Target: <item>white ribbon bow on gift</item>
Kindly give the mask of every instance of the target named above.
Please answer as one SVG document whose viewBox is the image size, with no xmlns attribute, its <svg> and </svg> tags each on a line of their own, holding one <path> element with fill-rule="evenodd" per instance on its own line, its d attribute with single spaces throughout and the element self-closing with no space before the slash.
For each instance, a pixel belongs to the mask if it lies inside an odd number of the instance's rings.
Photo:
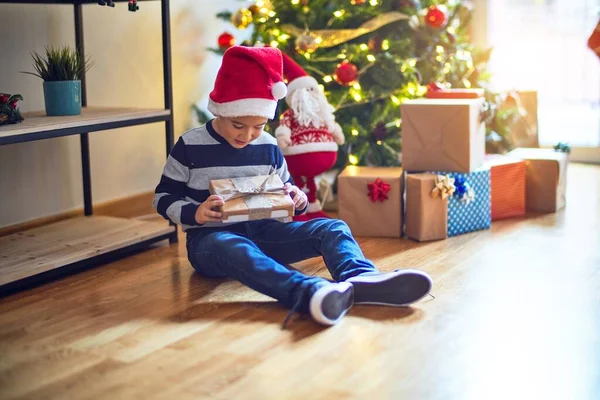
<svg viewBox="0 0 600 400">
<path fill-rule="evenodd" d="M 218 194 L 226 201 L 254 194 L 286 194 L 282 187 L 275 187 L 267 188 L 268 183 L 271 181 L 272 177 L 277 174 L 277 170 L 273 169 L 260 185 L 254 184 L 251 180 L 243 178 L 232 178 L 231 180 L 235 188 L 220 191 Z"/>
<path fill-rule="evenodd" d="M 470 203 L 471 202 L 475 200 L 475 191 L 471 188 L 469 188 L 463 195 L 461 199 L 461 202 L 465 203 L 465 205 L 469 205 Z"/>
</svg>

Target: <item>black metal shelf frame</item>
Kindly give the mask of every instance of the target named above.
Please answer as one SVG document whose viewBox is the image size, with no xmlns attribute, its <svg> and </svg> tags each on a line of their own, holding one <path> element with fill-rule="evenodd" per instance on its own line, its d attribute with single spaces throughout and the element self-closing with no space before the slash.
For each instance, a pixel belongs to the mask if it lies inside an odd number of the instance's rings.
<svg viewBox="0 0 600 400">
<path fill-rule="evenodd" d="M 166 130 L 165 135 L 166 155 L 168 156 L 174 143 L 172 70 L 171 59 L 170 10 L 170 0 L 161 0 L 162 51 L 164 96 L 164 109 L 168 111 L 168 115 L 147 116 L 120 121 L 102 122 L 104 123 L 94 122 L 83 126 L 58 129 L 51 129 L 24 135 L 6 136 L 0 139 L 0 145 L 52 138 L 76 134 L 80 134 L 82 173 L 84 208 L 85 216 L 93 215 L 89 139 L 88 134 L 91 132 L 164 121 Z M 29 4 L 47 4 L 70 5 L 74 6 L 75 37 L 76 47 L 81 56 L 85 57 L 83 8 L 84 4 L 96 4 L 97 1 L 88 0 L 56 1 L 44 1 L 28 0 L 18 1 L 12 0 L 8 1 L 0 0 L 0 3 Z M 82 107 L 87 106 L 87 89 L 85 73 L 82 78 Z M 177 229 L 167 237 L 171 243 L 177 242 Z M 146 244 L 165 239 L 164 235 L 144 242 Z M 114 2 L 123 2 L 123 0 L 117 0 Z M 123 248 L 124 252 L 129 248 Z"/>
</svg>

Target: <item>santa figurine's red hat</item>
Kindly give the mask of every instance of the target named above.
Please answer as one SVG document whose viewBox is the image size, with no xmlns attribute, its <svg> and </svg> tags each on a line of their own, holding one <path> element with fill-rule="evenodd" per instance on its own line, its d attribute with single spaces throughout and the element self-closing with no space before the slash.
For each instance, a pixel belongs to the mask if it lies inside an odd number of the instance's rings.
<svg viewBox="0 0 600 400">
<path fill-rule="evenodd" d="M 318 83 L 314 77 L 309 76 L 305 70 L 289 56 L 283 52 L 283 67 L 284 75 L 288 83 L 287 89 L 290 96 L 296 89 L 303 88 L 318 87 Z M 287 102 L 290 99 L 286 99 Z"/>
<path fill-rule="evenodd" d="M 232 46 L 224 53 L 221 67 L 218 72 L 213 91 L 209 95 L 208 110 L 215 115 L 225 117 L 258 116 L 273 119 L 275 114 L 278 100 L 283 98 L 287 93 L 287 88 L 282 78 L 283 74 L 283 65 L 282 54 L 279 49 L 268 47 L 254 47 Z"/>
</svg>

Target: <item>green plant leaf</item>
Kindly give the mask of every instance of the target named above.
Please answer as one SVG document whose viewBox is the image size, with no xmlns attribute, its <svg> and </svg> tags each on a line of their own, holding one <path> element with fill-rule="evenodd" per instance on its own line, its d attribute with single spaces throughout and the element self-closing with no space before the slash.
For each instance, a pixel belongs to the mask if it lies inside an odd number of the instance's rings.
<svg viewBox="0 0 600 400">
<path fill-rule="evenodd" d="M 35 72 L 22 72 L 24 73 L 37 76 L 45 81 L 57 81 L 80 80 L 86 72 L 90 69 L 93 64 L 89 57 L 84 59 L 76 50 L 67 46 L 59 48 L 46 47 L 44 55 L 36 53 L 31 54 L 33 65 Z"/>
</svg>

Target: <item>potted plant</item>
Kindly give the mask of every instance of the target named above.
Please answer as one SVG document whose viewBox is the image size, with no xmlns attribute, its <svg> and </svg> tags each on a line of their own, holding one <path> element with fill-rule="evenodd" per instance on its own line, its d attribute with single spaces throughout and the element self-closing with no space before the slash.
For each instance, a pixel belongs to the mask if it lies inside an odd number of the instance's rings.
<svg viewBox="0 0 600 400">
<path fill-rule="evenodd" d="M 82 58 L 76 50 L 67 46 L 60 48 L 46 47 L 44 56 L 37 53 L 32 54 L 35 72 L 25 72 L 29 74 L 40 77 L 44 81 L 43 86 L 46 114 L 49 116 L 72 115 L 77 115 L 81 113 L 81 77 L 88 71 L 91 66 L 90 60 Z"/>
</svg>

